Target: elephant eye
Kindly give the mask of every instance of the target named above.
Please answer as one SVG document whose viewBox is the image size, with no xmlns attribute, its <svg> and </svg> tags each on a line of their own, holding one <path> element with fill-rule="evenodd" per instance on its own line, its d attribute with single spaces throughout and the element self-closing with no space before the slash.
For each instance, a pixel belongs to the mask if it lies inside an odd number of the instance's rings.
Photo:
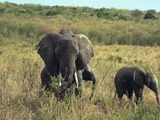
<svg viewBox="0 0 160 120">
<path fill-rule="evenodd" d="M 78 54 L 75 56 L 78 57 Z"/>
<path fill-rule="evenodd" d="M 58 60 L 60 56 L 59 55 L 55 55 L 57 56 L 57 58 Z"/>
</svg>

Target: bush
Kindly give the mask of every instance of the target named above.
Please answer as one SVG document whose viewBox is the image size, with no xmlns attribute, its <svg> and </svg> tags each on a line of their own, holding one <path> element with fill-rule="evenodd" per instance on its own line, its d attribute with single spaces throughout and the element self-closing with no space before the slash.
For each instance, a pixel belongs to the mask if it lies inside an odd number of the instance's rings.
<svg viewBox="0 0 160 120">
<path fill-rule="evenodd" d="M 144 19 L 156 19 L 155 15 L 153 15 L 157 12 L 154 10 L 148 10 L 144 17 Z"/>
</svg>

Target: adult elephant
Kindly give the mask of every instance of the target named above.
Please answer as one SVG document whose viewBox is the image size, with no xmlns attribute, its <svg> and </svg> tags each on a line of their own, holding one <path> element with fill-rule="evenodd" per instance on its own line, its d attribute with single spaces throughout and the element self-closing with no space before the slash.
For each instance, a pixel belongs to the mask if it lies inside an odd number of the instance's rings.
<svg viewBox="0 0 160 120">
<path fill-rule="evenodd" d="M 120 69 L 119 69 L 116 75 L 115 76 L 115 83 L 116 91 L 118 95 L 119 100 L 121 105 L 121 99 L 122 101 L 123 94 L 127 94 L 128 98 L 131 99 L 132 99 L 133 91 L 134 91 L 136 98 L 136 104 L 138 100 L 142 100 L 142 94 L 144 86 L 145 85 L 153 91 L 154 91 L 156 96 L 157 102 L 159 105 L 160 103 L 159 92 L 158 85 L 158 81 L 156 77 L 153 73 L 150 73 L 145 71 L 140 68 L 136 67 L 124 67 Z"/>
<path fill-rule="evenodd" d="M 92 57 L 94 56 L 92 44 L 91 42 L 85 35 L 81 34 L 73 34 L 72 31 L 63 29 L 58 33 L 50 33 L 45 35 L 42 39 L 39 44 L 38 52 L 45 64 L 45 66 L 41 73 L 41 77 L 42 83 L 41 81 L 41 86 L 45 88 L 45 90 L 53 91 L 58 98 L 64 98 L 65 93 L 67 89 L 72 87 L 72 85 L 76 83 L 76 94 L 77 96 L 80 92 L 81 94 L 82 79 L 89 80 L 93 82 L 93 90 L 94 92 L 94 88 L 96 81 L 95 77 L 92 71 L 89 66 L 89 62 Z M 53 81 L 50 79 L 54 77 L 56 78 L 60 75 L 61 75 L 64 81 L 61 86 L 59 91 L 58 91 L 52 86 L 51 85 Z M 93 91 L 90 95 L 93 96 Z"/>
</svg>

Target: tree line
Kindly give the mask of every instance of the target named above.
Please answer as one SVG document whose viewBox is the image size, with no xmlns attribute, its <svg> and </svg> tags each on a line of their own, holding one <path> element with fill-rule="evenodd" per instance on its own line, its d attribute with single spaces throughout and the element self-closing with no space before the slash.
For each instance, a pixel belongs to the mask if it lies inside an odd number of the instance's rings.
<svg viewBox="0 0 160 120">
<path fill-rule="evenodd" d="M 142 11 L 140 10 L 132 10 L 120 9 L 110 8 L 112 9 L 103 8 L 97 9 L 88 7 L 58 6 L 46 6 L 31 4 L 17 4 L 6 2 L 0 4 L 0 13 L 1 17 L 0 22 L 0 42 L 4 44 L 4 38 L 9 38 L 14 36 L 23 37 L 23 40 L 27 39 L 31 39 L 31 40 L 35 39 L 37 40 L 47 32 L 58 32 L 61 28 L 65 28 L 70 29 L 75 33 L 82 33 L 86 35 L 90 38 L 93 43 L 98 44 L 112 45 L 113 44 L 137 45 L 150 45 L 148 46 L 160 45 L 160 31 L 158 27 L 160 25 L 159 16 L 160 18 L 160 13 L 153 10 Z"/>
<path fill-rule="evenodd" d="M 0 13 L 12 13 L 18 16 L 23 14 L 27 14 L 35 16 L 35 15 L 50 16 L 61 15 L 77 17 L 86 17 L 86 16 L 90 17 L 94 17 L 106 19 L 113 20 L 128 20 L 147 19 L 159 19 L 160 15 L 160 13 L 153 9 L 145 11 L 138 10 L 138 9 L 133 10 L 129 10 L 110 8 L 111 9 L 106 8 L 102 8 L 98 9 L 87 7 L 80 7 L 66 6 L 68 7 L 60 6 L 45 6 L 33 4 L 21 4 L 19 5 L 14 3 L 4 2 L 5 3 L 0 3 Z"/>
</svg>

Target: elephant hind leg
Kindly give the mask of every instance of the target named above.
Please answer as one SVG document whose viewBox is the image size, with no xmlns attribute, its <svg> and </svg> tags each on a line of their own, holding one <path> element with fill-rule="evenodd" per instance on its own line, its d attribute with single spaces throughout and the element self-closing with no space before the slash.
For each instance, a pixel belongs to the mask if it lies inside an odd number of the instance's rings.
<svg viewBox="0 0 160 120">
<path fill-rule="evenodd" d="M 133 90 L 129 90 L 127 94 L 128 99 L 131 100 L 132 100 Z"/>
<path fill-rule="evenodd" d="M 118 99 L 121 100 L 122 100 L 123 94 L 123 92 L 118 92 Z"/>
</svg>

